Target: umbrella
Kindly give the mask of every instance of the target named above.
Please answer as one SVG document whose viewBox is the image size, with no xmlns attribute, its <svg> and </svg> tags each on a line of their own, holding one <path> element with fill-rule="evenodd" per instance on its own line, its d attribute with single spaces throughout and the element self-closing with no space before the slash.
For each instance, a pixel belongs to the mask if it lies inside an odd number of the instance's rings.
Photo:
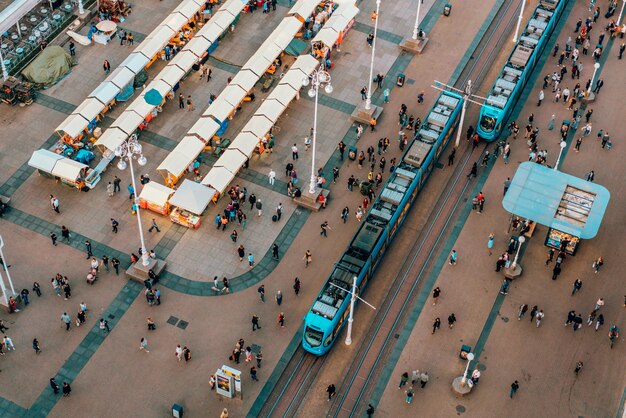
<svg viewBox="0 0 626 418">
<path fill-rule="evenodd" d="M 107 20 L 100 22 L 96 25 L 97 29 L 103 32 L 111 32 L 115 30 L 116 30 L 117 26 L 115 22 Z"/>
<path fill-rule="evenodd" d="M 151 89 L 145 93 L 144 99 L 147 103 L 153 106 L 157 106 L 161 104 L 163 100 L 163 98 L 161 94 L 155 89 Z"/>
</svg>

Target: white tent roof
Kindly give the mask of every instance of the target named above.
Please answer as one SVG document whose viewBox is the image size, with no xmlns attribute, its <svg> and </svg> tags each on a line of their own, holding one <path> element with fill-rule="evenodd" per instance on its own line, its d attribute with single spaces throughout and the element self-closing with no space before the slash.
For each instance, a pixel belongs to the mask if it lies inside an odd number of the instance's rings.
<svg viewBox="0 0 626 418">
<path fill-rule="evenodd" d="M 117 127 L 109 127 L 95 143 L 97 145 L 103 146 L 110 150 L 114 152 L 116 149 L 128 136 L 126 133 Z"/>
<path fill-rule="evenodd" d="M 294 37 L 296 35 L 281 30 L 276 33 L 272 35 L 271 41 L 283 50 L 287 47 Z"/>
<path fill-rule="evenodd" d="M 290 86 L 286 84 L 279 84 L 272 92 L 270 98 L 274 99 L 282 103 L 283 105 L 288 106 L 295 97 L 298 91 L 294 89 Z"/>
<path fill-rule="evenodd" d="M 243 132 L 238 135 L 230 145 L 228 149 L 236 149 L 245 155 L 249 157 L 252 155 L 255 149 L 259 142 L 259 139 L 253 134 L 249 132 Z"/>
<path fill-rule="evenodd" d="M 230 12 L 233 16 L 237 16 L 244 8 L 247 3 L 246 1 L 242 0 L 228 0 L 227 2 L 223 4 L 220 10 L 225 10 Z"/>
<path fill-rule="evenodd" d="M 152 111 L 155 107 L 145 101 L 145 92 L 150 90 L 146 88 L 143 93 L 138 97 L 128 106 L 124 112 L 132 112 L 137 114 L 141 116 L 145 119 Z"/>
<path fill-rule="evenodd" d="M 204 141 L 205 144 L 208 140 L 212 138 L 219 129 L 220 125 L 213 119 L 209 116 L 202 117 L 189 129 L 188 134 L 191 135 L 196 135 Z"/>
<path fill-rule="evenodd" d="M 319 66 L 319 61 L 312 56 L 307 54 L 308 55 L 302 55 L 298 57 L 290 69 L 299 69 L 303 71 L 306 75 L 310 75 L 313 71 L 313 70 Z"/>
<path fill-rule="evenodd" d="M 266 117 L 275 123 L 286 108 L 284 104 L 275 99 L 267 98 L 261 105 L 257 110 L 253 116 L 262 115 Z"/>
<path fill-rule="evenodd" d="M 308 74 L 307 74 L 299 69 L 292 67 L 280 80 L 279 84 L 286 84 L 297 90 L 303 87 L 302 81 L 306 78 L 308 78 Z"/>
<path fill-rule="evenodd" d="M 212 23 L 214 18 L 208 21 L 202 29 L 204 30 L 201 36 L 212 43 L 216 41 L 221 35 L 224 31 L 224 29 L 216 24 Z"/>
<path fill-rule="evenodd" d="M 224 167 L 213 167 L 209 172 L 204 178 L 201 183 L 206 186 L 209 186 L 213 188 L 221 194 L 228 186 L 235 176 L 233 173 Z"/>
<path fill-rule="evenodd" d="M 184 16 L 189 20 L 190 19 L 198 12 L 200 8 L 196 2 L 192 0 L 193 1 L 187 1 L 183 2 L 177 6 L 174 10 L 174 12 L 178 12 Z"/>
<path fill-rule="evenodd" d="M 212 116 L 221 122 L 225 121 L 235 108 L 220 95 L 209 107 L 203 114 L 203 116 Z"/>
<path fill-rule="evenodd" d="M 319 2 L 319 0 L 299 0 L 289 11 L 289 15 L 296 13 L 305 19 L 310 16 Z"/>
<path fill-rule="evenodd" d="M 124 132 L 129 136 L 138 128 L 145 118 L 144 116 L 140 115 L 133 111 L 126 110 L 119 116 L 111 126 L 112 127 L 116 127 L 120 129 Z"/>
<path fill-rule="evenodd" d="M 157 75 L 158 79 L 162 80 L 173 88 L 182 78 L 186 72 L 177 66 L 173 65 L 168 65 Z"/>
<path fill-rule="evenodd" d="M 105 82 L 100 83 L 98 87 L 88 96 L 90 97 L 94 97 L 104 104 L 110 103 L 120 91 L 119 87 L 112 83 L 107 81 L 103 81 Z"/>
<path fill-rule="evenodd" d="M 88 167 L 87 165 L 78 162 L 67 158 L 63 158 L 57 161 L 52 171 L 52 175 L 73 181 L 74 181 L 79 177 L 81 170 Z"/>
<path fill-rule="evenodd" d="M 205 145 L 201 140 L 191 136 L 186 136 L 168 156 L 163 161 L 157 168 L 157 170 L 165 170 L 179 178 L 191 162 L 193 162 L 203 149 Z"/>
<path fill-rule="evenodd" d="M 148 85 L 142 94 L 142 95 L 149 91 L 149 90 L 154 89 L 158 91 L 161 95 L 162 97 L 166 97 L 169 92 L 172 91 L 172 87 L 168 85 L 168 84 L 161 80 L 157 80 L 155 79 Z"/>
<path fill-rule="evenodd" d="M 314 38 L 313 42 L 321 41 L 325 45 L 329 47 L 333 47 L 339 36 L 339 32 L 330 27 L 327 23 L 318 33 Z"/>
<path fill-rule="evenodd" d="M 138 52 L 132 52 L 120 65 L 128 68 L 135 74 L 139 73 L 149 63 L 149 59 L 142 54 Z"/>
<path fill-rule="evenodd" d="M 136 52 L 140 52 L 144 55 L 149 59 L 152 59 L 169 41 L 171 37 L 175 35 L 175 31 L 167 26 L 160 26 L 158 30 L 154 32 L 154 36 L 152 38 L 144 40 L 136 50 Z"/>
<path fill-rule="evenodd" d="M 247 93 L 242 87 L 234 85 L 227 85 L 223 90 L 220 96 L 233 106 L 233 109 L 237 107 L 240 104 L 247 94 Z"/>
<path fill-rule="evenodd" d="M 245 64 L 242 69 L 249 69 L 260 78 L 265 72 L 269 67 L 273 61 L 273 59 L 268 59 L 263 56 L 262 51 L 257 51 Z"/>
<path fill-rule="evenodd" d="M 153 181 L 144 184 L 141 192 L 139 198 L 155 204 L 162 206 L 164 206 L 174 191 L 173 189 Z"/>
<path fill-rule="evenodd" d="M 236 149 L 228 148 L 220 157 L 215 163 L 213 167 L 223 167 L 227 169 L 233 173 L 237 173 L 244 164 L 248 158 L 248 157 Z"/>
<path fill-rule="evenodd" d="M 171 60 L 169 65 L 174 65 L 174 64 L 180 68 L 186 73 L 191 69 L 193 65 L 199 59 L 193 53 L 185 48 L 186 49 L 180 52 Z"/>
<path fill-rule="evenodd" d="M 129 69 L 125 67 L 118 67 L 104 80 L 110 82 L 111 82 L 121 90 L 134 80 L 135 74 Z"/>
<path fill-rule="evenodd" d="M 63 132 L 72 138 L 76 138 L 87 127 L 89 123 L 85 118 L 77 114 L 68 116 L 55 130 L 56 131 Z"/>
<path fill-rule="evenodd" d="M 48 173 L 51 173 L 57 161 L 64 158 L 62 155 L 53 152 L 45 149 L 41 149 L 34 151 L 28 163 L 29 167 L 30 166 Z"/>
<path fill-rule="evenodd" d="M 303 23 L 294 16 L 289 16 L 284 18 L 279 25 L 280 31 L 289 34 L 293 37 L 296 35 L 302 26 Z"/>
<path fill-rule="evenodd" d="M 221 31 L 227 30 L 231 24 L 234 20 L 235 16 L 227 11 L 223 10 L 220 10 L 210 19 L 209 24 L 214 25 L 223 30 Z"/>
<path fill-rule="evenodd" d="M 88 121 L 92 121 L 104 108 L 104 104 L 95 98 L 86 98 L 71 114 L 79 114 Z"/>
<path fill-rule="evenodd" d="M 187 23 L 189 19 L 185 16 L 177 11 L 173 11 L 167 18 L 162 21 L 161 26 L 167 26 L 175 32 L 177 32 Z"/>
<path fill-rule="evenodd" d="M 215 190 L 198 183 L 185 179 L 179 188 L 169 200 L 170 204 L 198 215 L 202 214 L 215 194 Z"/>
<path fill-rule="evenodd" d="M 186 50 L 190 51 L 197 56 L 200 57 L 208 50 L 211 45 L 211 42 L 202 36 L 199 36 L 199 31 L 187 44 L 185 47 Z M 206 28 L 209 25 L 205 25 Z"/>
<path fill-rule="evenodd" d="M 260 140 L 271 128 L 274 123 L 264 116 L 253 116 L 243 128 L 242 127 L 242 132 L 250 132 L 257 136 Z"/>
<path fill-rule="evenodd" d="M 259 48 L 263 57 L 272 62 L 279 56 L 283 49 L 278 46 L 270 39 L 267 39 Z"/>
<path fill-rule="evenodd" d="M 335 15 L 343 17 L 349 19 L 348 22 L 356 16 L 359 12 L 359 8 L 354 5 L 354 3 L 342 4 L 336 11 L 335 11 L 331 17 L 335 17 Z M 341 27 L 334 27 L 340 30 L 344 30 L 346 26 Z"/>
<path fill-rule="evenodd" d="M 259 77 L 250 70 L 242 69 L 235 76 L 231 81 L 230 85 L 237 85 L 241 87 L 248 92 L 251 91 L 254 86 L 259 79 Z"/>
</svg>

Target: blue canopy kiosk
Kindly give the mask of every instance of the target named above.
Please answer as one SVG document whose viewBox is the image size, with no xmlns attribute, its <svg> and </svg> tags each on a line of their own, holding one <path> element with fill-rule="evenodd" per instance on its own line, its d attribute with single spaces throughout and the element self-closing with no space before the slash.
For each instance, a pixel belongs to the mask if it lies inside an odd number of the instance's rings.
<svg viewBox="0 0 626 418">
<path fill-rule="evenodd" d="M 549 230 L 545 245 L 553 248 L 560 249 L 562 241 L 569 241 L 564 251 L 574 256 L 580 239 L 590 239 L 596 236 L 610 198 L 610 193 L 605 187 L 553 169 L 531 162 L 525 162 L 520 165 L 502 202 L 504 209 L 520 217 L 527 218 L 539 224 L 547 226 Z"/>
</svg>

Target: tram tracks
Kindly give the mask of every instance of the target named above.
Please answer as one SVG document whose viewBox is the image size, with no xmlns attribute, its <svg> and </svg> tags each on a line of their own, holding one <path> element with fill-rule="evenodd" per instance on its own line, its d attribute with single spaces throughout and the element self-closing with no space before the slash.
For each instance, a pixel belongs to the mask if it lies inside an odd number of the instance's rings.
<svg viewBox="0 0 626 418">
<path fill-rule="evenodd" d="M 467 197 L 472 182 L 463 178 L 474 153 L 472 147 L 467 147 L 438 200 L 422 232 L 406 255 L 405 260 L 377 314 L 368 332 L 356 353 L 341 383 L 326 415 L 334 417 L 359 416 L 363 414 L 373 388 L 369 383 L 377 381 L 394 346 L 392 342 L 405 325 L 412 307 L 418 297 L 422 277 L 427 276 L 451 231 L 453 222 Z M 259 414 L 260 417 L 288 417 L 295 416 L 301 403 L 312 386 L 327 357 L 316 357 L 306 353 L 300 345 L 294 353 L 275 385 Z M 474 48 L 473 54 L 453 84 L 455 88 L 461 89 L 471 79 L 475 89 L 481 86 L 490 68 L 490 64 L 508 37 L 515 21 L 516 11 L 513 0 L 504 0 L 495 14 L 483 36 Z M 486 150 L 487 144 L 478 149 L 479 156 Z"/>
</svg>

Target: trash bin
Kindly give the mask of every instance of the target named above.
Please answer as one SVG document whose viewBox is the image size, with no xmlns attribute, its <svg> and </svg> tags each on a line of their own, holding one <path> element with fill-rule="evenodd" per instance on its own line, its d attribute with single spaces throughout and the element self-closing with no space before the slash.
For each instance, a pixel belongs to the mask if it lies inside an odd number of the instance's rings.
<svg viewBox="0 0 626 418">
<path fill-rule="evenodd" d="M 359 186 L 361 194 L 365 196 L 369 193 L 368 192 L 372 185 L 372 183 L 368 181 L 362 181 Z"/>
<path fill-rule="evenodd" d="M 399 73 L 397 77 L 397 83 L 396 81 L 397 86 L 403 87 L 405 81 L 405 77 L 406 77 L 404 73 Z"/>
<path fill-rule="evenodd" d="M 356 160 L 357 156 L 357 148 L 353 146 L 351 146 L 350 148 L 349 146 L 348 155 L 349 159 L 353 161 Z"/>
<path fill-rule="evenodd" d="M 471 347 L 467 345 L 462 345 L 459 355 L 460 358 L 464 360 L 467 360 L 467 354 L 471 352 Z"/>
<path fill-rule="evenodd" d="M 452 5 L 448 3 L 444 5 L 443 14 L 445 16 L 449 16 L 451 12 Z"/>
<path fill-rule="evenodd" d="M 175 404 L 172 407 L 172 415 L 177 418 L 182 418 L 183 416 L 183 408 L 181 405 Z"/>
</svg>

